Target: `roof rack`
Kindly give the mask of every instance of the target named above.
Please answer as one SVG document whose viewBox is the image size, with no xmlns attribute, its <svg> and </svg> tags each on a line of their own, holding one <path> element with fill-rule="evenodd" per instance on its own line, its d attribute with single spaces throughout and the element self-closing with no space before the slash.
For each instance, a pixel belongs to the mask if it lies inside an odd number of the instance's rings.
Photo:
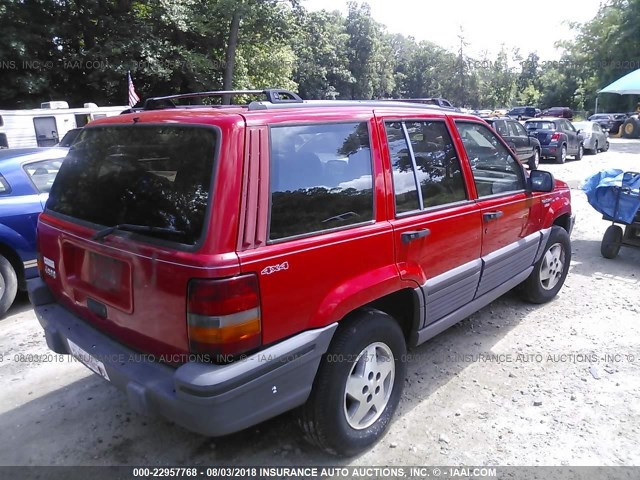
<svg viewBox="0 0 640 480">
<path fill-rule="evenodd" d="M 217 91 L 208 91 L 149 98 L 145 100 L 143 110 L 153 110 L 169 108 L 177 108 L 173 100 L 189 98 L 198 98 L 218 96 L 255 95 L 265 95 L 268 103 L 275 104 L 282 104 L 301 103 L 304 101 L 297 94 L 285 89 L 281 89 L 271 88 L 273 89 L 255 90 L 239 90 Z"/>
<path fill-rule="evenodd" d="M 445 112 L 451 112 L 453 110 L 435 105 L 418 103 L 404 102 L 400 100 L 306 100 L 292 105 L 256 101 L 252 102 L 248 105 L 248 110 L 268 110 L 285 108 L 289 107 L 302 108 L 333 107 L 339 106 L 344 107 L 370 107 L 374 108 L 387 107 L 392 107 L 410 109 L 427 109 Z"/>
</svg>

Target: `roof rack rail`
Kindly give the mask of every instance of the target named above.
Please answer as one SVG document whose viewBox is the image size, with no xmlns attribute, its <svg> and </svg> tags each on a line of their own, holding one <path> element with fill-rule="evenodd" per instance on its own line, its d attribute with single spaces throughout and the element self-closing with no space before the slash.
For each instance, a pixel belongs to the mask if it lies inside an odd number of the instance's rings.
<svg viewBox="0 0 640 480">
<path fill-rule="evenodd" d="M 253 95 L 265 95 L 268 103 L 275 104 L 303 103 L 302 98 L 295 93 L 285 89 L 271 88 L 273 89 L 255 90 L 241 90 L 213 91 L 197 92 L 185 94 L 181 94 L 159 97 L 154 97 L 146 99 L 142 110 L 153 110 L 169 108 L 177 108 L 173 100 L 189 98 L 198 98 L 218 96 Z"/>
<path fill-rule="evenodd" d="M 282 104 L 274 104 L 267 102 L 261 102 L 257 101 L 251 102 L 248 106 L 248 111 L 261 110 L 268 110 L 285 108 L 289 107 L 302 108 L 334 107 L 338 106 L 343 107 L 369 107 L 373 108 L 388 107 L 437 110 L 450 113 L 454 110 L 436 105 L 407 102 L 393 99 L 389 101 L 387 100 L 306 100 L 302 102 L 297 102 L 293 105 Z"/>
</svg>

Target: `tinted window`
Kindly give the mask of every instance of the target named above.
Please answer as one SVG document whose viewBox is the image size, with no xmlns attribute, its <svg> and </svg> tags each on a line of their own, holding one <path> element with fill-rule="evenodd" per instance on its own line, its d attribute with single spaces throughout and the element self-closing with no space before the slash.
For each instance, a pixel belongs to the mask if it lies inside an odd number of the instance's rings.
<svg viewBox="0 0 640 480">
<path fill-rule="evenodd" d="M 0 148 L 8 148 L 8 142 L 6 134 L 2 133 L 0 133 Z"/>
<path fill-rule="evenodd" d="M 506 122 L 509 124 L 509 131 L 511 136 L 518 137 L 527 137 L 527 133 L 525 129 L 517 122 L 512 122 L 514 121 L 510 122 Z"/>
<path fill-rule="evenodd" d="M 509 136 L 509 134 L 508 130 L 506 126 L 506 122 L 501 120 L 495 120 L 493 124 L 494 129 L 501 135 L 504 136 Z"/>
<path fill-rule="evenodd" d="M 59 159 L 54 159 L 30 163 L 23 166 L 23 168 L 30 178 L 40 193 L 46 193 L 50 192 L 51 188 L 63 162 L 63 158 L 57 158 Z"/>
<path fill-rule="evenodd" d="M 217 137 L 213 129 L 201 127 L 156 126 L 139 125 L 119 127 L 99 127 L 84 129 L 63 164 L 50 192 L 47 209 L 101 226 L 113 226 L 119 224 L 132 224 L 163 229 L 141 234 L 190 245 L 194 245 L 202 234 L 208 202 Z"/>
<path fill-rule="evenodd" d="M 393 177 L 396 208 L 396 214 L 401 213 L 418 210 L 421 208 L 415 175 L 414 176 L 413 164 L 408 145 L 401 122 L 386 123 L 386 129 L 387 139 L 393 171 Z"/>
<path fill-rule="evenodd" d="M 523 173 L 519 164 L 491 130 L 481 124 L 457 122 L 459 132 L 472 168 L 477 191 L 480 197 L 508 192 L 518 191 L 524 189 Z"/>
<path fill-rule="evenodd" d="M 467 198 L 460 166 L 449 132 L 443 122 L 412 121 L 387 123 L 386 128 L 393 170 L 394 188 L 396 199 L 396 213 L 399 213 L 461 201 Z M 421 190 L 416 189 L 416 179 Z"/>
<path fill-rule="evenodd" d="M 373 220 L 373 185 L 371 156 L 367 124 L 363 122 L 346 124 L 321 124 L 301 126 L 271 127 L 270 185 L 271 193 L 271 206 L 269 239 L 276 239 L 317 232 Z"/>
<path fill-rule="evenodd" d="M 547 121 L 532 121 L 527 123 L 526 121 L 525 126 L 527 130 L 556 130 L 556 123 Z"/>
</svg>

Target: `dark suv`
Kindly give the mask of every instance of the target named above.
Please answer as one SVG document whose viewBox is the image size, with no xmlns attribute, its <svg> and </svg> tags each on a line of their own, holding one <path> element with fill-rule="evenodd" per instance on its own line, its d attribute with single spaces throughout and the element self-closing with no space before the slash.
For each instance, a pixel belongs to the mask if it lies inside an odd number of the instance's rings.
<svg viewBox="0 0 640 480">
<path fill-rule="evenodd" d="M 540 116 L 540 110 L 534 107 L 528 106 L 524 106 L 522 107 L 515 107 L 507 112 L 507 116 L 514 118 L 518 120 L 525 120 L 530 118 L 534 118 Z"/>
<path fill-rule="evenodd" d="M 297 407 L 302 429 L 310 440 L 332 454 L 354 455 L 379 439 L 389 425 L 405 384 L 407 348 L 423 343 L 515 287 L 529 302 L 542 303 L 554 298 L 565 281 L 571 258 L 570 231 L 573 224 L 569 187 L 546 172 L 524 170 L 504 141 L 482 119 L 420 104 L 367 101 L 303 101 L 290 91 L 266 90 L 266 99 L 242 106 L 172 105 L 185 96 L 166 97 L 147 104 L 153 108 L 93 122 L 83 129 L 58 174 L 38 226 L 40 277 L 29 283 L 30 298 L 52 351 L 73 356 L 125 393 L 132 409 L 158 414 L 201 434 L 215 436 L 235 432 Z"/>
<path fill-rule="evenodd" d="M 573 119 L 573 111 L 568 107 L 552 107 L 547 109 L 542 112 L 542 115 L 546 116 L 551 117 L 563 118 L 571 120 Z"/>
<path fill-rule="evenodd" d="M 526 129 L 518 122 L 508 117 L 490 117 L 485 119 L 498 133 L 503 138 L 516 154 L 519 161 L 523 164 L 528 165 L 530 170 L 534 170 L 538 168 L 539 163 L 541 156 L 541 145 L 535 135 L 528 133 Z"/>
<path fill-rule="evenodd" d="M 619 132 L 620 128 L 625 121 L 628 117 L 627 114 L 621 113 L 599 113 L 589 116 L 588 120 L 598 123 L 602 129 L 607 131 L 611 134 L 616 134 Z"/>
<path fill-rule="evenodd" d="M 525 122 L 524 126 L 529 133 L 536 136 L 540 143 L 542 151 L 542 158 L 553 158 L 558 163 L 565 163 L 566 159 L 568 155 L 574 156 L 574 160 L 581 160 L 584 153 L 584 140 L 579 132 L 570 121 L 560 118 L 542 118 L 538 119 L 532 119 Z"/>
</svg>

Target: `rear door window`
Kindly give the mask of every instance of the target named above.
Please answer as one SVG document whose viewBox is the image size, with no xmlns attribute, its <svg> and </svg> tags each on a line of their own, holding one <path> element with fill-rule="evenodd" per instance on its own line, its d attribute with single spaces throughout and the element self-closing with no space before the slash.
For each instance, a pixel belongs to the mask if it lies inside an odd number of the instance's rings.
<svg viewBox="0 0 640 480">
<path fill-rule="evenodd" d="M 466 200 L 467 196 L 462 175 L 460 163 L 446 125 L 441 121 L 406 121 L 404 122 L 387 122 L 385 126 L 392 165 L 396 208 L 396 215 L 444 205 Z"/>
<path fill-rule="evenodd" d="M 372 163 L 367 122 L 359 123 L 319 124 L 296 126 L 279 126 L 271 128 L 270 183 L 271 204 L 269 238 L 275 240 L 337 229 L 373 220 L 373 190 Z"/>
<path fill-rule="evenodd" d="M 64 161 L 51 190 L 46 207 L 50 211 L 92 224 L 96 228 L 126 224 L 156 228 L 150 231 L 137 233 L 142 236 L 189 245 L 195 245 L 203 232 L 209 200 L 214 160 L 218 139 L 217 131 L 212 128 L 202 127 L 129 125 L 85 128 Z"/>
</svg>

